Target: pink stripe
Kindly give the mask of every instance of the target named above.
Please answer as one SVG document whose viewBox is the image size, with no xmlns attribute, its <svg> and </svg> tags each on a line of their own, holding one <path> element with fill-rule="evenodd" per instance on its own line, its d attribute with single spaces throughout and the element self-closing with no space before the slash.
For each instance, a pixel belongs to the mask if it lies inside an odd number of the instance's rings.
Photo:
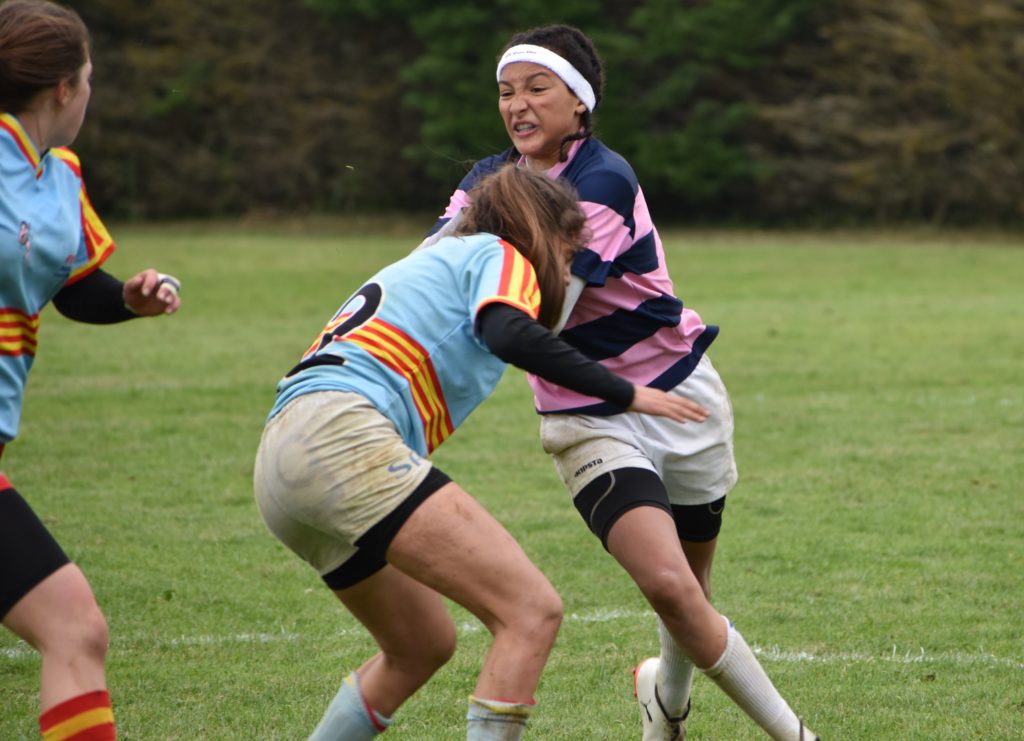
<svg viewBox="0 0 1024 741">
<path fill-rule="evenodd" d="M 660 297 L 665 294 L 674 295 L 672 283 L 663 266 L 653 272 L 639 276 L 627 274 L 619 278 L 609 278 L 605 285 L 599 288 L 585 289 L 575 306 L 566 325 L 566 329 L 604 317 L 617 310 L 632 310 L 645 301 Z"/>
<path fill-rule="evenodd" d="M 463 208 L 469 205 L 470 200 L 466 191 L 460 189 L 455 191 L 451 197 L 447 207 L 441 218 L 451 218 Z"/>
<path fill-rule="evenodd" d="M 563 171 L 567 168 L 584 142 L 584 140 L 576 140 L 571 146 L 567 154 L 566 161 L 558 163 L 545 172 L 552 179 L 559 177 Z M 520 157 L 517 163 L 520 167 L 525 163 L 525 157 Z"/>
<path fill-rule="evenodd" d="M 634 208 L 633 215 L 635 223 L 635 234 L 641 236 L 653 230 L 654 226 L 642 190 L 638 185 L 638 193 L 634 203 Z M 658 241 L 659 252 L 661 247 L 660 237 L 656 234 Z"/>
<path fill-rule="evenodd" d="M 694 342 L 706 327 L 695 312 L 684 310 L 680 326 L 663 328 L 649 338 L 635 345 L 619 356 L 602 361 L 602 366 L 636 384 L 644 385 L 660 375 L 677 362 L 690 353 Z M 547 382 L 534 376 L 529 376 L 538 408 L 543 411 L 562 409 L 599 403 L 604 400 L 586 396 Z"/>
<path fill-rule="evenodd" d="M 591 233 L 591 240 L 586 248 L 596 253 L 604 261 L 610 262 L 629 248 L 633 241 L 627 228 L 622 218 L 618 213 L 604 205 L 581 200 L 580 205 L 587 219 L 587 226 Z"/>
</svg>

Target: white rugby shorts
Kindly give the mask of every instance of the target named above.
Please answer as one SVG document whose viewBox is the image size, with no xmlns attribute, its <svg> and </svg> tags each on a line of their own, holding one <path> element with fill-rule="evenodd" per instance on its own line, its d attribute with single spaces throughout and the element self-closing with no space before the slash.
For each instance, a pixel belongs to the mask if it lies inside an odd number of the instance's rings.
<svg viewBox="0 0 1024 741">
<path fill-rule="evenodd" d="M 553 458 L 558 473 L 574 498 L 589 483 L 603 474 L 621 468 L 643 468 L 657 473 L 667 487 L 670 503 L 678 505 L 698 505 L 712 502 L 726 495 L 738 480 L 733 443 L 734 424 L 731 403 L 725 386 L 708 357 L 704 355 L 692 373 L 681 383 L 669 392 L 683 396 L 704 406 L 711 414 L 703 423 L 691 422 L 679 423 L 668 418 L 644 415 L 632 412 L 609 416 L 550 414 L 542 416 L 540 432 L 542 446 Z"/>
<path fill-rule="evenodd" d="M 303 394 L 289 403 L 267 425 L 262 435 L 254 470 L 255 501 L 269 530 L 289 548 L 314 567 L 322 576 L 335 570 L 357 552 L 354 542 L 406 500 L 430 472 L 431 464 L 406 445 L 391 422 L 360 394 L 334 391 Z"/>
</svg>

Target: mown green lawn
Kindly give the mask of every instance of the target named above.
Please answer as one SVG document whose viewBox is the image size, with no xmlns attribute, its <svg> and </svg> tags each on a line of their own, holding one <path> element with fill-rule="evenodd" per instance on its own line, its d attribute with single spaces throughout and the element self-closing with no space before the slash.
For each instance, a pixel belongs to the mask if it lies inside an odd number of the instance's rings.
<svg viewBox="0 0 1024 741">
<path fill-rule="evenodd" d="M 827 740 L 1021 739 L 1024 715 L 1024 237 L 921 231 L 892 233 L 666 232 L 662 237 L 683 300 L 723 329 L 710 354 L 732 393 L 741 483 L 731 495 L 714 571 L 714 602 L 737 624 L 791 704 Z M 107 267 L 122 278 L 149 264 L 182 278 L 184 307 L 178 316 L 111 327 L 77 326 L 47 308 L 20 435 L 3 456 L 2 467 L 89 576 L 112 628 L 109 675 L 121 739 L 305 739 L 343 676 L 371 653 L 373 644 L 308 569 L 266 533 L 251 497 L 251 463 L 277 378 L 289 369 L 342 300 L 378 267 L 401 256 L 419 240 L 413 227 L 371 222 L 292 224 L 130 226 L 114 229 L 120 248 Z M 653 612 L 580 521 L 536 440 L 537 423 L 524 377 L 513 368 L 497 391 L 434 457 L 439 464 L 502 520 L 563 595 L 566 620 L 539 689 L 531 739 L 639 739 L 630 669 L 657 649 Z M 488 641 L 477 620 L 453 605 L 461 643 L 455 658 L 399 712 L 387 738 L 431 741 L 464 738 L 465 703 Z M 8 632 L 0 633 L 0 739 L 35 739 L 38 657 Z M 732 741 L 765 737 L 710 681 L 697 677 L 689 739 Z"/>
</svg>

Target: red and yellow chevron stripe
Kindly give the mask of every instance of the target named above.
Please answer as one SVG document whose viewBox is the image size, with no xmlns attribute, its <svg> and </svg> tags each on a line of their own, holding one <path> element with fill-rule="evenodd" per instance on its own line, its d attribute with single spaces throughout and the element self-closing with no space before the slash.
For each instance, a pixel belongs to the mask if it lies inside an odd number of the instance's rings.
<svg viewBox="0 0 1024 741">
<path fill-rule="evenodd" d="M 41 177 L 42 171 L 38 169 L 40 161 L 40 157 L 34 144 L 16 118 L 8 113 L 0 113 L 0 128 L 8 132 L 24 155 L 26 159 L 36 171 L 36 178 Z"/>
<path fill-rule="evenodd" d="M 343 339 L 360 347 L 386 366 L 408 380 L 414 403 L 421 418 L 428 452 L 435 449 L 455 431 L 440 384 L 428 352 L 417 342 L 399 328 L 385 321 L 375 318 L 357 329 L 345 335 Z"/>
<path fill-rule="evenodd" d="M 26 355 L 35 356 L 38 342 L 39 314 L 28 314 L 16 308 L 6 308 L 0 307 L 0 355 L 15 356 Z"/>
<path fill-rule="evenodd" d="M 504 240 L 500 240 L 500 244 L 504 251 L 504 258 L 498 292 L 501 300 L 522 310 L 535 319 L 539 316 L 541 296 L 534 268 L 524 256 L 510 244 Z"/>
<path fill-rule="evenodd" d="M 81 209 L 82 224 L 85 236 L 85 242 L 88 255 L 88 260 L 73 271 L 66 284 L 70 285 L 90 274 L 106 260 L 115 249 L 115 245 L 111 236 L 99 217 L 89 199 L 83 183 L 79 197 Z M 81 179 L 81 161 L 74 152 L 66 148 L 54 148 L 51 153 L 65 163 Z"/>
</svg>

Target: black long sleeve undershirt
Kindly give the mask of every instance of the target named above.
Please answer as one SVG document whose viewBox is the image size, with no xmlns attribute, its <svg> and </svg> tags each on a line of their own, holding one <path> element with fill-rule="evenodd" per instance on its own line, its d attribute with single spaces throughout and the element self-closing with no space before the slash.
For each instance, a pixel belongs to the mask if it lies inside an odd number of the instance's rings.
<svg viewBox="0 0 1024 741">
<path fill-rule="evenodd" d="M 600 398 L 627 409 L 634 399 L 633 384 L 607 370 L 604 366 L 592 360 L 537 322 L 524 312 L 507 304 L 493 303 L 482 309 L 477 318 L 478 334 L 492 353 L 505 362 L 578 393 Z"/>
<path fill-rule="evenodd" d="M 114 277 L 100 269 L 96 269 L 84 278 L 68 286 L 63 287 L 53 298 L 53 304 L 62 315 L 76 321 L 93 324 L 113 324 L 138 317 L 124 305 L 123 290 L 123 283 Z"/>
</svg>

